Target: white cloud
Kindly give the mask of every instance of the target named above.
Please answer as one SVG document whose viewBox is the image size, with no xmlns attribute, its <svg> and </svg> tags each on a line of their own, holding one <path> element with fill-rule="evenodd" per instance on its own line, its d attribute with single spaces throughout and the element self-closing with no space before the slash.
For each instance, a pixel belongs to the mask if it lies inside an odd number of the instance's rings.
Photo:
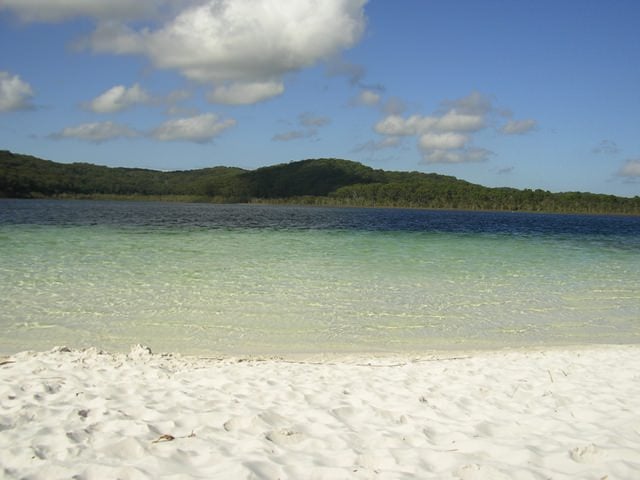
<svg viewBox="0 0 640 480">
<path fill-rule="evenodd" d="M 0 112 L 6 112 L 18 110 L 22 110 L 32 108 L 31 101 L 33 95 L 33 91 L 30 85 L 22 80 L 18 75 L 12 75 L 7 72 L 0 71 Z"/>
<path fill-rule="evenodd" d="M 448 111 L 442 116 L 435 121 L 434 128 L 442 132 L 448 132 L 452 131 L 457 132 L 473 132 L 481 130 L 485 127 L 485 118 L 484 114 L 476 113 L 465 113 L 461 112 L 456 109 L 453 109 Z"/>
<path fill-rule="evenodd" d="M 280 0 L 204 0 L 195 5 L 191 5 L 161 27 L 154 29 L 148 27 L 136 30 L 120 25 L 102 24 L 88 42 L 95 51 L 122 54 L 141 54 L 146 56 L 159 68 L 178 70 L 189 79 L 214 85 L 214 90 L 209 98 L 213 101 L 225 103 L 253 103 L 283 93 L 283 76 L 333 57 L 341 51 L 354 45 L 360 38 L 365 28 L 364 6 L 367 0 L 300 0 L 284 2 Z"/>
<path fill-rule="evenodd" d="M 208 97 L 211 102 L 232 105 L 243 105 L 256 103 L 284 93 L 284 86 L 282 82 L 274 81 L 267 82 L 237 83 L 215 87 Z"/>
<path fill-rule="evenodd" d="M 12 10 L 22 21 L 35 22 L 55 22 L 81 16 L 102 19 L 127 19 L 147 17 L 157 12 L 158 8 L 167 2 L 155 0 L 26 0 L 3 0 L 0 4 L 0 10 L 5 9 Z"/>
<path fill-rule="evenodd" d="M 416 114 L 409 116 L 404 116 L 397 113 L 391 113 L 374 125 L 374 129 L 377 133 L 392 138 L 404 136 L 415 137 L 425 163 L 457 163 L 486 161 L 493 152 L 472 145 L 474 134 L 495 124 L 494 118 L 500 114 L 489 97 L 478 92 L 473 93 L 458 99 L 442 102 L 441 107 L 431 115 L 427 116 Z M 536 127 L 536 122 L 531 119 L 521 121 L 509 121 L 501 130 L 506 133 L 524 133 Z"/>
<path fill-rule="evenodd" d="M 114 113 L 131 107 L 137 104 L 149 103 L 152 97 L 137 84 L 132 85 L 129 89 L 122 85 L 115 86 L 105 92 L 87 104 L 89 109 L 97 113 Z"/>
<path fill-rule="evenodd" d="M 418 115 L 413 115 L 405 119 L 404 117 L 396 114 L 391 114 L 375 125 L 374 130 L 378 133 L 385 135 L 400 136 L 411 136 L 426 132 L 432 129 L 437 120 L 432 117 L 425 117 Z"/>
<path fill-rule="evenodd" d="M 207 113 L 190 117 L 168 120 L 150 132 L 138 132 L 124 125 L 117 124 L 111 121 L 103 122 L 87 123 L 65 128 L 60 132 L 50 135 L 51 138 L 58 139 L 73 138 L 91 142 L 98 143 L 119 138 L 130 138 L 146 136 L 161 141 L 170 141 L 179 140 L 200 143 L 208 142 L 225 130 L 235 125 L 236 121 L 232 119 L 221 119 L 213 113 Z"/>
<path fill-rule="evenodd" d="M 78 44 L 105 53 L 145 55 L 158 68 L 176 70 L 189 79 L 212 85 L 213 90 L 208 97 L 211 101 L 229 104 L 251 104 L 282 94 L 285 75 L 324 61 L 334 61 L 342 51 L 351 47 L 359 41 L 366 27 L 364 7 L 368 0 L 180 0 L 4 0 L 0 0 L 0 10 L 9 10 L 25 21 L 55 22 L 85 16 L 96 21 L 97 29 L 86 39 Z M 363 68 L 343 62 L 339 74 L 348 74 L 355 83 L 363 74 Z"/>
<path fill-rule="evenodd" d="M 640 158 L 636 159 L 631 159 L 627 160 L 625 164 L 621 168 L 618 173 L 619 176 L 625 177 L 636 178 L 640 178 Z"/>
<path fill-rule="evenodd" d="M 210 141 L 225 130 L 235 125 L 237 122 L 233 119 L 221 119 L 216 115 L 212 113 L 208 113 L 190 117 L 168 120 L 151 132 L 151 137 L 163 141 L 189 141 L 199 143 L 205 143 Z"/>
<path fill-rule="evenodd" d="M 419 138 L 419 144 L 420 148 L 427 151 L 436 150 L 445 150 L 458 149 L 464 147 L 469 140 L 468 136 L 453 132 L 437 133 L 429 133 L 422 134 Z"/>
<path fill-rule="evenodd" d="M 512 120 L 508 121 L 505 125 L 501 127 L 500 131 L 505 134 L 511 135 L 512 134 L 524 134 L 529 132 L 533 130 L 537 127 L 537 121 L 530 119 L 525 120 Z"/>
<path fill-rule="evenodd" d="M 374 125 L 374 130 L 378 133 L 384 135 L 390 135 L 394 136 L 403 135 L 401 136 L 413 135 L 416 133 L 415 129 L 409 128 L 407 125 L 407 121 L 401 115 L 391 114 L 386 117 Z"/>
<path fill-rule="evenodd" d="M 124 125 L 120 125 L 109 121 L 105 122 L 87 123 L 65 128 L 61 132 L 51 135 L 52 138 L 60 139 L 65 138 L 73 138 L 96 143 L 100 143 L 108 140 L 112 140 L 118 138 L 130 138 L 140 136 L 137 132 Z"/>
<path fill-rule="evenodd" d="M 381 99 L 380 94 L 372 90 L 362 90 L 355 99 L 355 103 L 359 105 L 371 106 L 375 106 L 379 104 Z"/>
<path fill-rule="evenodd" d="M 374 128 L 376 132 L 387 135 L 419 135 L 427 132 L 434 131 L 445 133 L 450 132 L 472 132 L 480 130 L 485 126 L 484 116 L 476 115 L 462 114 L 454 110 L 450 110 L 441 116 L 429 116 L 413 115 L 407 118 L 394 114 L 388 116 L 376 124 Z"/>
<path fill-rule="evenodd" d="M 425 163 L 459 163 L 482 162 L 487 160 L 493 153 L 487 149 L 479 148 L 462 148 L 464 149 L 452 150 L 446 150 L 434 149 L 426 150 L 423 155 L 423 159 Z"/>
</svg>

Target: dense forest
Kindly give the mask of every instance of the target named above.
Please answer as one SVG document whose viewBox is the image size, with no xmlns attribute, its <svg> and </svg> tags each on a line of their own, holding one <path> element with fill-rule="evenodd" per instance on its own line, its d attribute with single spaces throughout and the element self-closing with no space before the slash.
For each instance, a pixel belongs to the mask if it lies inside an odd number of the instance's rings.
<svg viewBox="0 0 640 480">
<path fill-rule="evenodd" d="M 364 206 L 551 212 L 640 214 L 640 196 L 630 198 L 578 192 L 556 193 L 540 190 L 521 190 L 510 188 L 490 188 L 460 180 L 454 177 L 417 172 L 392 172 L 374 169 L 353 161 L 336 159 L 310 159 L 251 170 L 227 167 L 214 167 L 195 170 L 167 172 L 134 168 L 115 168 L 82 163 L 63 164 L 0 150 L 0 198 L 71 198 L 197 201 L 223 203 L 238 203 L 253 202 L 348 206 Z"/>
</svg>

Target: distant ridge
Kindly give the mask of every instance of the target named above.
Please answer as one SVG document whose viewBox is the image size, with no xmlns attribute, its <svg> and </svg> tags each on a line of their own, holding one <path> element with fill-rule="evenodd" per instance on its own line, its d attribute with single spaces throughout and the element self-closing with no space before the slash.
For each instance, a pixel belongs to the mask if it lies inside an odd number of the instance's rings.
<svg viewBox="0 0 640 480">
<path fill-rule="evenodd" d="M 329 158 L 303 160 L 250 170 L 223 166 L 193 170 L 166 172 L 148 169 L 99 166 L 87 163 L 62 164 L 0 149 L 0 198 L 72 198 L 195 201 L 223 203 L 283 203 L 316 205 L 397 207 L 583 213 L 640 214 L 640 196 L 630 198 L 579 192 L 556 193 L 540 190 L 520 190 L 512 188 L 490 188 L 460 180 L 454 177 L 431 173 L 411 172 L 395 172 L 374 169 L 354 161 Z"/>
</svg>

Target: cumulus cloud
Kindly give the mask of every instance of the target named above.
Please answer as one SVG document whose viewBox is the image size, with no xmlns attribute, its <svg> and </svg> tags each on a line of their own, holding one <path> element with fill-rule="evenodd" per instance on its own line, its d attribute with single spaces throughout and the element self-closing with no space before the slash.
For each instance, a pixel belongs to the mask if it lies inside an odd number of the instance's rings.
<svg viewBox="0 0 640 480">
<path fill-rule="evenodd" d="M 87 123 L 65 128 L 61 131 L 48 136 L 54 139 L 64 139 L 73 138 L 95 143 L 99 143 L 120 138 L 146 137 L 162 141 L 187 141 L 199 143 L 207 143 L 227 129 L 235 125 L 236 121 L 232 119 L 221 119 L 213 113 L 208 113 L 187 117 L 169 120 L 152 130 L 145 132 L 137 131 L 125 125 L 118 124 L 110 121 L 104 122 Z"/>
<path fill-rule="evenodd" d="M 228 85 L 217 86 L 207 97 L 211 102 L 216 103 L 232 105 L 244 105 L 257 103 L 284 93 L 284 86 L 282 82 L 278 81 L 269 81 L 265 82 L 235 83 Z"/>
<path fill-rule="evenodd" d="M 129 88 L 122 85 L 115 86 L 106 91 L 88 103 L 87 107 L 91 110 L 97 113 L 114 113 L 129 108 L 138 104 L 142 104 L 150 102 L 152 98 L 148 93 L 137 84 L 135 84 Z"/>
<path fill-rule="evenodd" d="M 631 159 L 627 160 L 625 164 L 621 168 L 618 173 L 619 176 L 631 178 L 636 179 L 640 179 L 640 157 L 635 159 Z"/>
<path fill-rule="evenodd" d="M 482 162 L 487 160 L 494 153 L 484 148 L 469 147 L 455 150 L 431 149 L 424 151 L 423 158 L 426 163 L 459 163 Z"/>
<path fill-rule="evenodd" d="M 87 123 L 65 128 L 60 132 L 52 134 L 51 137 L 56 139 L 73 138 L 94 143 L 98 143 L 119 138 L 131 138 L 139 136 L 137 132 L 126 126 L 107 121 L 103 122 Z"/>
<path fill-rule="evenodd" d="M 366 27 L 364 7 L 368 0 L 297 0 L 293 1 L 267 0 L 119 0 L 1 0 L 0 9 L 12 12 L 25 21 L 57 22 L 85 16 L 96 21 L 97 28 L 90 36 L 77 44 L 101 53 L 144 55 L 158 68 L 176 70 L 188 79 L 213 86 L 208 97 L 212 102 L 230 104 L 252 104 L 278 95 L 284 92 L 284 76 L 321 62 L 327 62 L 332 73 L 347 76 L 356 84 L 365 73 L 362 67 L 338 60 L 342 51 L 351 47 L 359 41 Z"/>
<path fill-rule="evenodd" d="M 485 119 L 485 114 L 477 113 L 466 113 L 455 109 L 451 109 L 435 121 L 434 128 L 439 131 L 446 132 L 475 132 L 481 130 L 486 126 Z"/>
<path fill-rule="evenodd" d="M 429 132 L 422 134 L 419 138 L 419 147 L 425 151 L 433 151 L 458 149 L 464 147 L 469 140 L 468 136 L 450 131 L 451 132 L 437 133 Z"/>
<path fill-rule="evenodd" d="M 5 112 L 28 109 L 32 108 L 31 101 L 33 95 L 33 91 L 30 85 L 24 81 L 17 75 L 12 75 L 8 72 L 0 71 L 0 112 Z"/>
<path fill-rule="evenodd" d="M 189 79 L 214 86 L 208 98 L 214 102 L 238 104 L 255 103 L 282 93 L 284 75 L 335 57 L 339 52 L 352 46 L 359 40 L 365 28 L 364 6 L 367 0 L 300 0 L 285 2 L 278 0 L 202 0 L 195 4 L 188 2 L 189 6 L 169 21 L 157 28 L 144 27 L 138 30 L 122 24 L 103 23 L 90 38 L 89 45 L 94 51 L 121 54 L 140 54 L 149 58 L 157 68 L 176 70 Z"/>
<path fill-rule="evenodd" d="M 225 130 L 234 126 L 237 122 L 233 119 L 221 119 L 216 115 L 212 113 L 207 113 L 190 117 L 168 120 L 151 132 L 150 136 L 158 140 L 165 141 L 187 141 L 199 143 L 204 143 L 209 142 Z"/>
<path fill-rule="evenodd" d="M 468 133 L 481 128 L 484 124 L 483 116 L 476 116 L 460 113 L 454 110 L 450 110 L 439 116 L 431 116 L 413 115 L 406 117 L 394 114 L 389 115 L 375 125 L 374 130 L 378 133 L 393 138 L 411 136 L 417 137 L 419 149 L 422 153 L 424 161 L 428 163 L 460 163 L 466 161 L 478 161 L 477 156 L 466 151 L 471 138 Z"/>
<path fill-rule="evenodd" d="M 381 95 L 377 92 L 372 90 L 367 89 L 361 91 L 355 99 L 354 102 L 357 105 L 371 106 L 375 106 L 379 104 L 381 99 Z"/>
<path fill-rule="evenodd" d="M 430 115 L 414 114 L 406 117 L 399 112 L 391 112 L 374 125 L 374 132 L 390 138 L 405 137 L 415 137 L 424 162 L 429 163 L 457 163 L 486 161 L 493 153 L 488 149 L 472 146 L 475 133 L 496 126 L 496 118 L 502 115 L 502 111 L 495 108 L 491 98 L 478 92 L 473 92 L 467 96 L 457 99 L 444 101 L 436 111 Z M 498 129 L 504 133 L 525 133 L 535 128 L 537 123 L 533 120 L 511 120 Z"/>
<path fill-rule="evenodd" d="M 57 22 L 76 17 L 90 17 L 100 19 L 134 19 L 146 17 L 155 14 L 166 1 L 152 0 L 54 0 L 3 0 L 0 4 L 0 10 L 5 9 L 12 11 L 23 21 L 32 22 Z"/>
<path fill-rule="evenodd" d="M 405 118 L 399 115 L 393 114 L 388 116 L 376 124 L 374 128 L 377 132 L 386 135 L 417 135 L 430 132 L 439 132 L 443 133 L 452 132 L 474 132 L 480 130 L 485 127 L 485 120 L 484 115 L 476 115 L 461 113 L 455 110 L 450 110 L 439 116 L 427 116 L 415 115 Z"/>
<path fill-rule="evenodd" d="M 374 130 L 379 134 L 395 136 L 409 136 L 416 135 L 422 131 L 428 131 L 435 121 L 435 119 L 418 115 L 413 115 L 407 118 L 402 117 L 401 115 L 391 114 L 386 117 L 374 126 Z"/>
<path fill-rule="evenodd" d="M 524 120 L 511 120 L 501 127 L 500 130 L 503 133 L 509 135 L 520 134 L 524 134 L 529 132 L 533 130 L 537 127 L 537 121 L 530 119 Z"/>
</svg>

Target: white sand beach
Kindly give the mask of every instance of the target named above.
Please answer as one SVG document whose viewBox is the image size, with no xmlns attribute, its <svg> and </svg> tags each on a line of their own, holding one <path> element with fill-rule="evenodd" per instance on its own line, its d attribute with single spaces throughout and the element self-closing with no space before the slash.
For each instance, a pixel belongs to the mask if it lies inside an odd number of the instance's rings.
<svg viewBox="0 0 640 480">
<path fill-rule="evenodd" d="M 0 360 L 0 477 L 22 479 L 383 479 L 640 479 L 640 346 L 605 346 L 527 351 L 510 351 L 442 354 L 421 357 L 333 358 L 298 360 L 268 359 L 201 359 L 152 353 L 138 345 L 128 354 L 105 354 L 95 350 L 71 351 L 61 347 L 45 353 L 20 353 Z"/>
</svg>

